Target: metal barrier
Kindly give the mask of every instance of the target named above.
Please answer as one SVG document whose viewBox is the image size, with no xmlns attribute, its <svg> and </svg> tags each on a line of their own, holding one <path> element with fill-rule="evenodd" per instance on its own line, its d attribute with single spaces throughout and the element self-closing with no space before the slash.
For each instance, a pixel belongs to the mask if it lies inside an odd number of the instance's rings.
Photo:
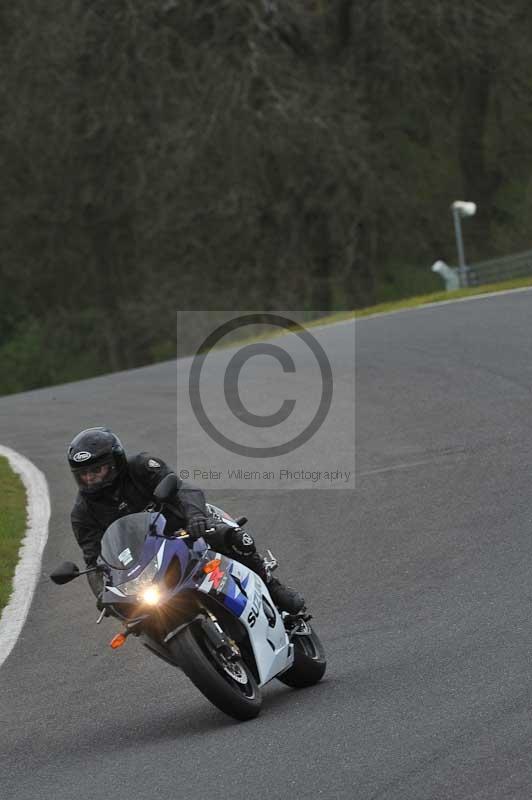
<svg viewBox="0 0 532 800">
<path fill-rule="evenodd" d="M 498 282 L 500 281 L 532 275 L 532 250 L 516 254 L 483 261 L 468 266 L 467 271 L 467 286 L 473 286 Z"/>
</svg>

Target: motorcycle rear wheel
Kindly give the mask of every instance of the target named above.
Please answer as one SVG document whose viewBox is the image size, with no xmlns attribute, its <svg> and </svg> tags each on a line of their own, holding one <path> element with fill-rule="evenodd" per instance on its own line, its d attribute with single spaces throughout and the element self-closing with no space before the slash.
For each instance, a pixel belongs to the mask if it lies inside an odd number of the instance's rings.
<svg viewBox="0 0 532 800">
<path fill-rule="evenodd" d="M 315 684 L 323 677 L 327 665 L 324 648 L 316 632 L 306 623 L 309 633 L 305 634 L 295 634 L 292 639 L 294 646 L 294 661 L 292 667 L 276 677 L 279 681 L 294 688 L 304 688 Z"/>
<path fill-rule="evenodd" d="M 186 627 L 169 645 L 172 655 L 194 685 L 219 709 L 230 716 L 241 721 L 253 718 L 260 712 L 262 704 L 262 696 L 253 674 L 245 662 L 241 659 L 229 661 L 217 652 L 205 636 L 199 625 Z"/>
</svg>

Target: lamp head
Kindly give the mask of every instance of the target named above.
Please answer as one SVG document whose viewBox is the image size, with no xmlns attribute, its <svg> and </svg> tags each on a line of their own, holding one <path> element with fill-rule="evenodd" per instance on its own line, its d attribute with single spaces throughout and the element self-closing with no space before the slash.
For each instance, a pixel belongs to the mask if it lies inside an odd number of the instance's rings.
<svg viewBox="0 0 532 800">
<path fill-rule="evenodd" d="M 477 210 L 477 206 L 475 202 L 463 201 L 458 200 L 453 202 L 451 207 L 453 211 L 457 211 L 460 217 L 464 218 L 467 217 L 471 217 L 475 215 Z"/>
</svg>

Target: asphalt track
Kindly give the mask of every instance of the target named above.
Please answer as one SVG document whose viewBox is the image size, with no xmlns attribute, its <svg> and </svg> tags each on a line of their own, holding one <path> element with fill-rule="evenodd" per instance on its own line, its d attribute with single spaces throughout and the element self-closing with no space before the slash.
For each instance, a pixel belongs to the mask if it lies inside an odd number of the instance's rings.
<svg viewBox="0 0 532 800">
<path fill-rule="evenodd" d="M 106 647 L 110 629 L 94 625 L 93 601 L 85 586 L 54 587 L 43 575 L 21 638 L 0 671 L 0 796 L 3 800 L 132 798 L 221 797 L 411 800 L 530 798 L 532 782 L 531 606 L 532 518 L 532 294 L 524 292 L 357 322 L 357 489 L 353 491 L 249 492 L 246 508 L 235 508 L 235 496 L 215 498 L 237 513 L 248 513 L 260 540 L 270 542 L 282 559 L 285 573 L 306 592 L 330 659 L 326 681 L 301 693 L 273 683 L 267 690 L 262 715 L 251 723 L 237 724 L 213 708 L 183 677 L 132 642 L 117 654 Z M 44 573 L 65 557 L 78 558 L 67 521 L 73 490 L 63 459 L 65 440 L 92 419 L 105 417 L 134 448 L 152 447 L 171 460 L 175 445 L 175 365 L 163 365 L 0 400 L 0 441 L 24 454 L 46 473 L 52 496 L 51 531 L 43 562 Z"/>
</svg>

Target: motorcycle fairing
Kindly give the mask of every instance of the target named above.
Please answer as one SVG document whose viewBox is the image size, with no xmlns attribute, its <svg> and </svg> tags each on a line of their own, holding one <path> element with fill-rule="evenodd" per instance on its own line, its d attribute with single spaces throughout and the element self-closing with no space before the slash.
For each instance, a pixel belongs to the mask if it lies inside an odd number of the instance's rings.
<svg viewBox="0 0 532 800">
<path fill-rule="evenodd" d="M 206 549 L 207 543 L 202 539 L 195 541 L 191 547 L 180 539 L 164 539 L 148 536 L 138 563 L 144 568 L 156 557 L 158 567 L 154 582 L 161 584 L 172 559 L 178 557 L 181 568 L 181 578 L 174 588 L 164 588 L 164 594 L 169 598 L 187 589 L 197 590 L 209 595 L 223 606 L 238 619 L 247 631 L 257 667 L 260 686 L 264 684 L 291 666 L 293 662 L 293 645 L 289 642 L 281 616 L 276 609 L 266 586 L 259 576 L 242 564 L 214 551 Z M 137 603 L 135 596 L 126 596 L 116 586 L 143 574 L 133 562 L 127 571 L 111 569 L 111 583 L 105 587 L 103 601 L 113 603 L 113 597 L 123 603 Z M 208 562 L 220 559 L 216 572 L 204 573 L 204 567 Z M 214 507 L 225 523 L 236 525 L 224 512 Z M 265 613 L 263 598 L 266 602 L 269 613 Z"/>
<path fill-rule="evenodd" d="M 293 664 L 293 646 L 288 641 L 281 615 L 276 611 L 274 621 L 265 614 L 263 598 L 269 603 L 270 608 L 276 609 L 266 586 L 259 576 L 240 563 L 232 560 L 220 554 L 209 551 L 205 560 L 220 559 L 220 568 L 227 580 L 220 579 L 217 589 L 208 573 L 197 588 L 207 594 L 212 595 L 235 615 L 246 628 L 255 658 L 260 680 L 260 685 L 264 685 L 276 675 Z"/>
</svg>

